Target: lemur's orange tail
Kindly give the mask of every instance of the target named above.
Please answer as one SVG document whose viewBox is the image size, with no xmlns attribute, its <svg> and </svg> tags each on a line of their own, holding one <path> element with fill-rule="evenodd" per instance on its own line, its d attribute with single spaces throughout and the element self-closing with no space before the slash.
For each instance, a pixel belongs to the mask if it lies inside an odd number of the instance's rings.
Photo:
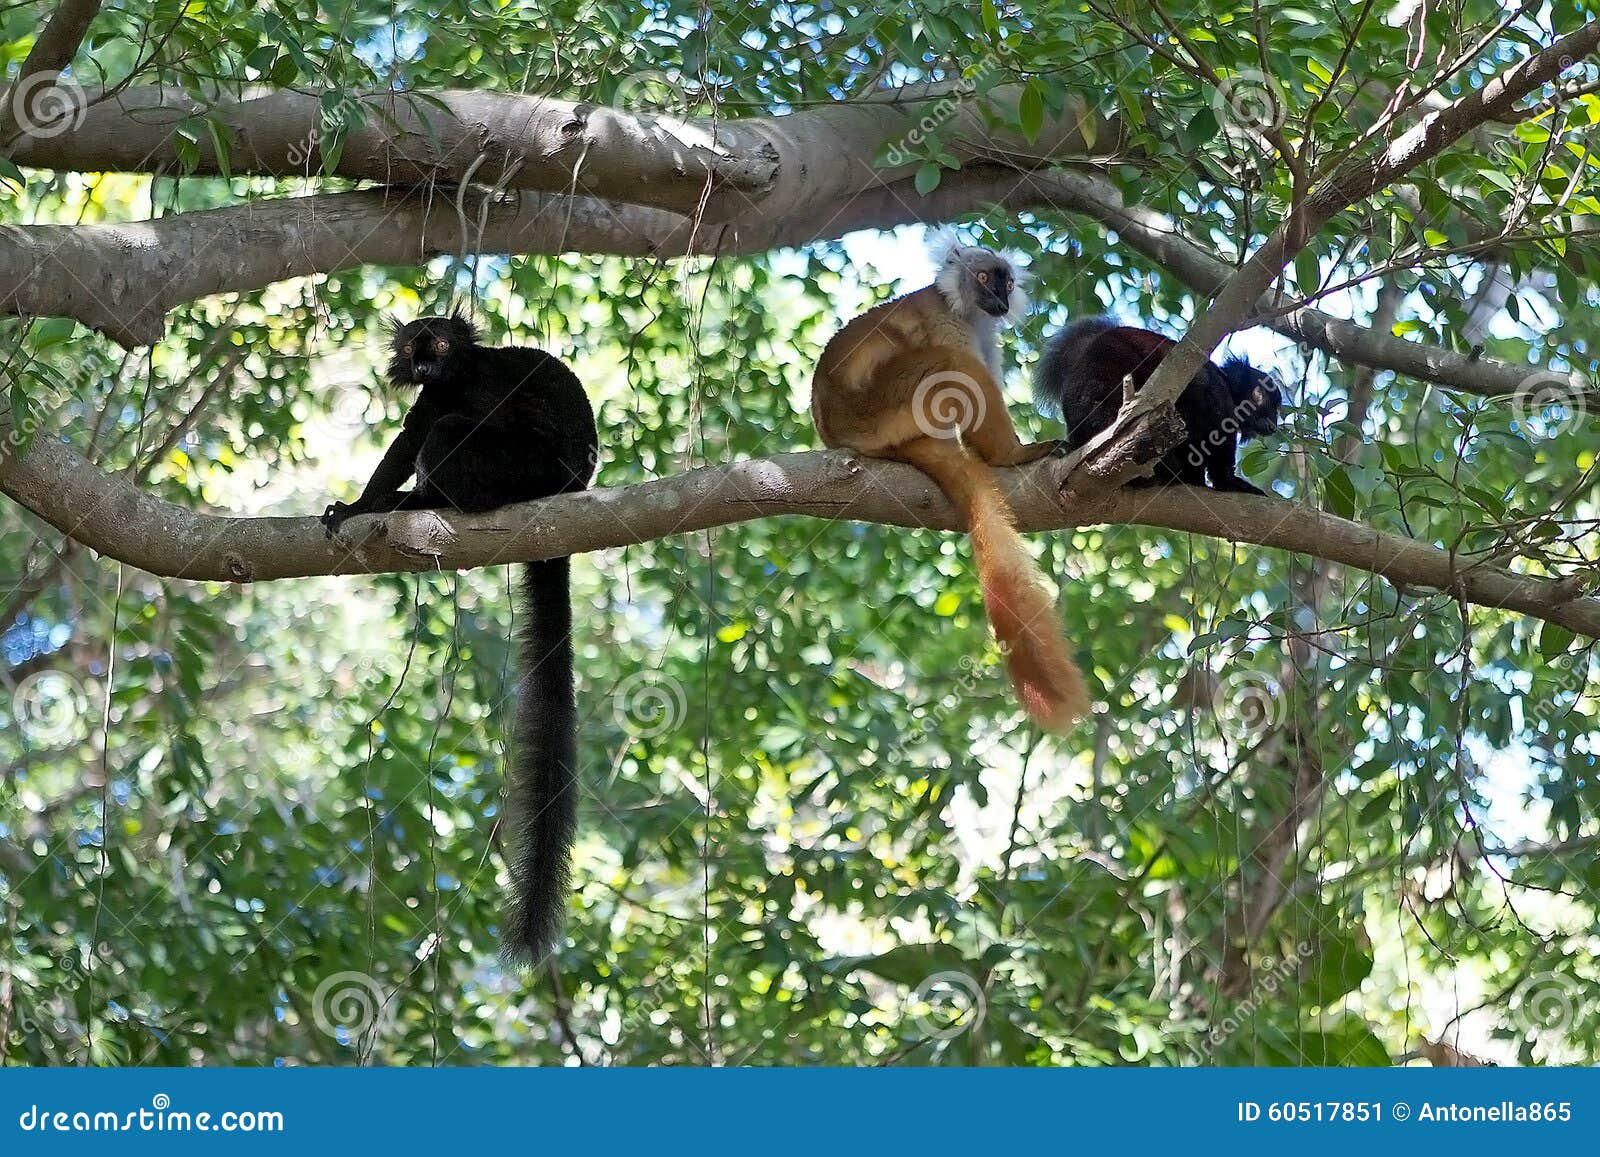
<svg viewBox="0 0 1600 1157">
<path fill-rule="evenodd" d="M 983 596 L 995 635 L 1005 651 L 1008 673 L 1026 710 L 1044 729 L 1062 734 L 1089 712 L 1089 699 L 1083 676 L 1071 657 L 1052 600 L 1043 585 L 1043 576 L 1015 528 L 1014 518 L 989 465 L 953 439 L 921 438 L 897 448 L 893 454 L 928 473 L 967 519 Z"/>
</svg>

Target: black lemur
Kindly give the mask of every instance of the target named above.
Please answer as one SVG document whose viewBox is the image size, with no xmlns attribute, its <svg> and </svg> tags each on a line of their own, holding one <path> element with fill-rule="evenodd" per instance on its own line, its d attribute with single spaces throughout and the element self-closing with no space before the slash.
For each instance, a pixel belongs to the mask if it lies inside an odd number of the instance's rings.
<svg viewBox="0 0 1600 1157">
<path fill-rule="evenodd" d="M 1034 404 L 1043 414 L 1066 421 L 1068 448 L 1078 449 L 1112 424 L 1122 403 L 1124 378 L 1129 375 L 1141 388 L 1176 342 L 1143 328 L 1121 326 L 1108 317 L 1094 316 L 1074 321 L 1049 339 L 1034 378 Z M 1148 484 L 1189 483 L 1228 492 L 1265 493 L 1236 473 L 1237 442 L 1272 433 L 1280 418 L 1281 392 L 1273 378 L 1237 356 L 1219 366 L 1208 362 L 1183 389 L 1174 405 L 1187 430 L 1186 443 L 1173 448 L 1157 462 Z"/>
<path fill-rule="evenodd" d="M 458 314 L 395 325 L 388 375 L 394 386 L 421 388 L 402 426 L 358 500 L 330 504 L 321 518 L 331 537 L 345 520 L 359 514 L 441 507 L 470 512 L 586 488 L 595 471 L 598 439 L 592 408 L 577 376 L 557 358 L 537 348 L 483 347 L 472 324 Z M 536 962 L 553 946 L 568 902 L 570 850 L 577 824 L 577 749 L 568 558 L 526 563 L 523 572 L 522 653 L 508 790 L 513 849 L 509 858 L 513 897 L 502 941 L 513 960 Z M 399 489 L 414 474 L 412 490 Z"/>
</svg>

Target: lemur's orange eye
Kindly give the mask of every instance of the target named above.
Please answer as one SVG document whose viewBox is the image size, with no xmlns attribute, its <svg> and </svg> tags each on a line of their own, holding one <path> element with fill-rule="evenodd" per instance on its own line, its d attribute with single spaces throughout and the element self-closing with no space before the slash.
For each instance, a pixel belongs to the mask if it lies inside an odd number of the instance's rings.
<svg viewBox="0 0 1600 1157">
<path fill-rule="evenodd" d="M 978 282 L 983 284 L 987 284 L 990 277 L 989 273 L 985 271 L 981 271 L 976 274 Z"/>
<path fill-rule="evenodd" d="M 408 342 L 402 347 L 402 355 L 407 357 L 411 356 L 413 349 L 412 343 Z"/>
<path fill-rule="evenodd" d="M 435 353 L 441 356 L 449 352 L 450 344 L 446 339 L 436 339 L 433 347 Z"/>
</svg>

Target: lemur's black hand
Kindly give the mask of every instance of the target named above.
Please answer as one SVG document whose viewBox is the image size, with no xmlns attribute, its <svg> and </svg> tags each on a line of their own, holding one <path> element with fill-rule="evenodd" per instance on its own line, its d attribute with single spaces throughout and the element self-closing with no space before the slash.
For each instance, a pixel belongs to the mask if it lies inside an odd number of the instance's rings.
<svg viewBox="0 0 1600 1157">
<path fill-rule="evenodd" d="M 329 539 L 334 538 L 342 524 L 350 517 L 357 512 L 351 503 L 335 502 L 326 507 L 320 519 Z"/>
</svg>

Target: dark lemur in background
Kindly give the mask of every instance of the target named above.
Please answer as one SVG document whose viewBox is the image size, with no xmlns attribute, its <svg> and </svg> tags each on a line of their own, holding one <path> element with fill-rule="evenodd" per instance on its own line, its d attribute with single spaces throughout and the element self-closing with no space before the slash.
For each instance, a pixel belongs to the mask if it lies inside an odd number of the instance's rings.
<svg viewBox="0 0 1600 1157">
<path fill-rule="evenodd" d="M 1109 318 L 1097 316 L 1076 320 L 1049 339 L 1034 378 L 1034 404 L 1043 414 L 1066 421 L 1068 447 L 1077 449 L 1113 424 L 1122 403 L 1124 378 L 1128 376 L 1141 388 L 1176 342 L 1145 329 L 1120 325 Z M 1238 442 L 1272 433 L 1278 425 L 1282 394 L 1275 380 L 1242 358 L 1231 358 L 1220 366 L 1208 362 L 1184 388 L 1174 405 L 1187 431 L 1186 442 L 1172 449 L 1156 463 L 1150 484 L 1185 483 L 1225 491 L 1264 494 L 1236 472 Z"/>
<path fill-rule="evenodd" d="M 417 319 L 395 328 L 388 377 L 396 387 L 421 387 L 403 425 L 358 500 L 330 504 L 321 518 L 331 537 L 353 515 L 443 507 L 470 513 L 586 488 L 595 471 L 598 438 L 592 408 L 576 375 L 555 357 L 535 348 L 481 346 L 473 325 L 458 315 Z M 577 756 L 568 558 L 558 558 L 524 565 L 520 671 L 508 792 L 513 845 L 509 863 L 514 895 L 502 941 L 512 959 L 534 962 L 551 949 L 567 905 L 570 849 L 576 830 Z M 399 489 L 414 475 L 412 490 Z"/>
</svg>

